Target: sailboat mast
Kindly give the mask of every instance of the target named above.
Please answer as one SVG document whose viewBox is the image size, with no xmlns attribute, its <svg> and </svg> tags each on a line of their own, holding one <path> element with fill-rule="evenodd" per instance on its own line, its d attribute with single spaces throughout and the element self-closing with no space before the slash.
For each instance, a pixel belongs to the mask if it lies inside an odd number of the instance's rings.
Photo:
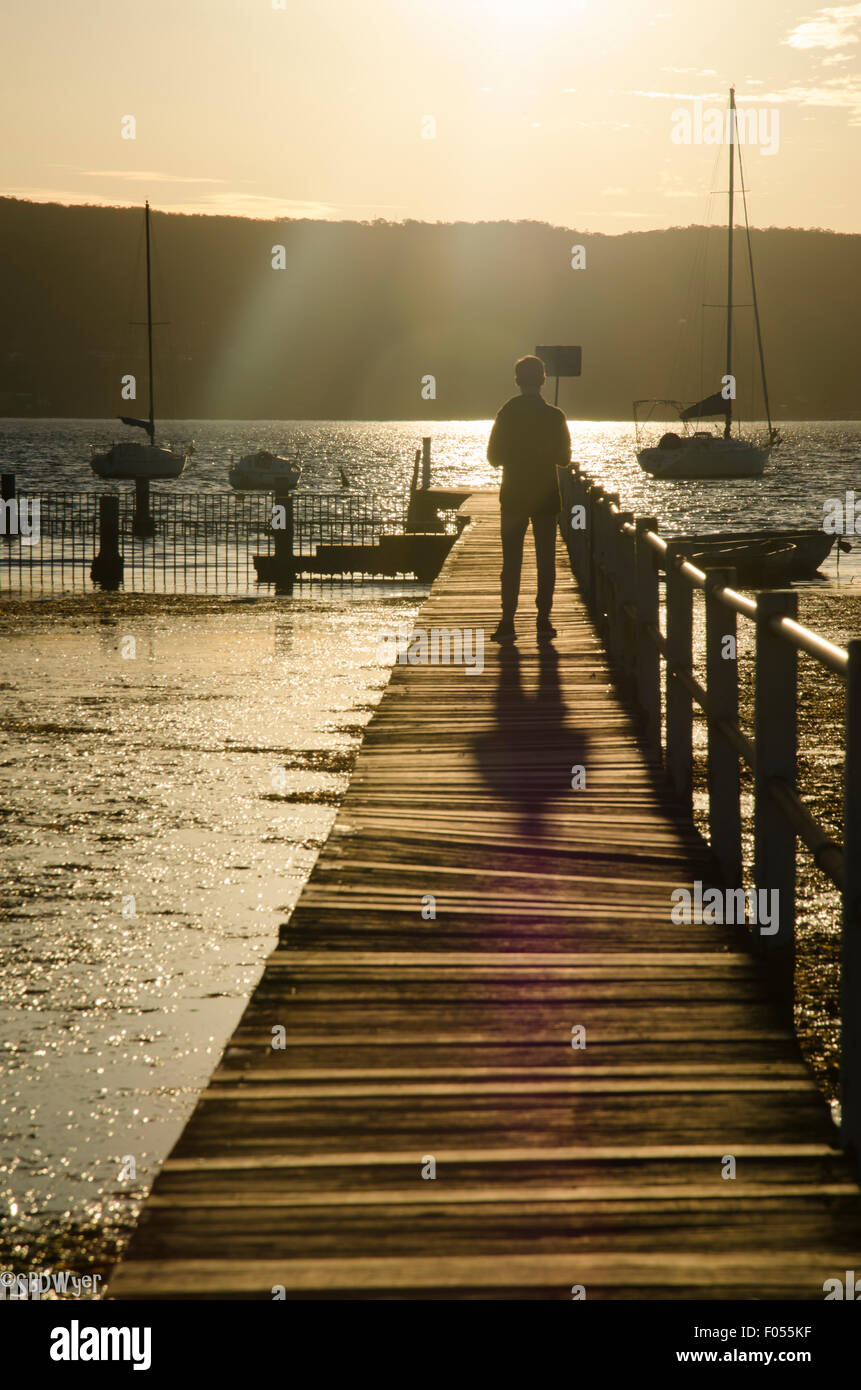
<svg viewBox="0 0 861 1390">
<path fill-rule="evenodd" d="M 147 200 L 145 208 L 146 245 L 147 320 L 148 342 L 149 419 L 149 428 L 150 442 L 154 445 L 154 394 L 153 371 L 153 348 L 151 286 L 150 214 L 150 206 Z"/>
<path fill-rule="evenodd" d="M 775 442 L 776 433 L 772 423 L 766 374 L 764 351 L 754 269 L 748 212 L 746 198 L 744 170 L 741 152 L 739 148 L 738 160 L 742 191 L 747 246 L 753 309 L 761 376 L 764 405 L 770 442 Z"/>
<path fill-rule="evenodd" d="M 732 337 L 733 315 L 733 235 L 734 213 L 734 156 L 735 134 L 735 90 L 731 87 L 730 93 L 729 154 L 729 198 L 728 221 L 728 277 L 727 300 L 726 357 L 725 373 L 727 378 L 732 377 Z M 727 400 L 727 407 L 725 421 L 724 437 L 729 438 L 731 433 L 732 415 L 732 397 Z"/>
</svg>

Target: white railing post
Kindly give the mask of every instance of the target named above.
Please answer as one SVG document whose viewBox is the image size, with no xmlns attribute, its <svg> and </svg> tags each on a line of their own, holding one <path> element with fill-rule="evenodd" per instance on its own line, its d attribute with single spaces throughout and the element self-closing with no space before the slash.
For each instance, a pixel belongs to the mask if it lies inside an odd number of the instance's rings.
<svg viewBox="0 0 861 1390">
<path fill-rule="evenodd" d="M 601 630 L 600 615 L 600 571 L 601 503 L 602 489 L 591 481 L 588 485 L 588 512 L 587 529 L 588 545 L 587 549 L 588 579 L 587 591 L 592 618 L 597 628 Z"/>
<path fill-rule="evenodd" d="M 772 619 L 797 616 L 797 593 L 787 591 L 757 593 L 756 640 L 755 733 L 754 879 L 757 892 L 757 923 L 753 929 L 755 947 L 766 963 L 782 1014 L 792 1023 L 794 1006 L 794 935 L 796 832 L 768 791 L 771 778 L 779 778 L 795 790 L 797 777 L 797 648 L 772 629 Z M 761 921 L 763 905 L 775 919 L 766 924 Z"/>
<path fill-rule="evenodd" d="M 565 473 L 566 482 L 563 486 L 563 496 L 565 507 L 564 521 L 567 546 L 575 573 L 582 584 L 584 576 L 585 528 L 574 528 L 572 512 L 575 506 L 583 508 L 588 526 L 588 505 L 582 480 L 577 470 L 576 465 L 572 465 Z"/>
<path fill-rule="evenodd" d="M 604 590 L 603 563 L 605 518 L 603 501 L 604 497 L 603 489 L 598 485 L 593 485 L 593 508 L 595 521 L 591 550 L 592 572 L 593 619 L 600 636 L 605 640 L 606 634 L 604 619 Z"/>
<path fill-rule="evenodd" d="M 614 663 L 618 666 L 620 662 L 620 608 L 619 603 L 616 519 L 611 511 L 611 506 L 619 506 L 619 495 L 615 493 L 605 494 L 604 507 L 605 524 L 604 541 L 605 589 L 605 601 L 607 616 L 607 645 L 609 654 Z"/>
<path fill-rule="evenodd" d="M 715 721 L 720 720 L 735 724 L 738 718 L 737 620 L 735 610 L 728 608 L 715 597 L 715 589 L 735 586 L 737 572 L 733 569 L 707 570 L 705 604 L 706 626 L 706 682 L 708 702 L 708 777 L 710 844 L 723 872 L 725 887 L 735 888 L 742 885 L 742 845 L 739 756 L 736 750 L 720 732 Z"/>
<path fill-rule="evenodd" d="M 853 1159 L 857 1173 L 861 1174 L 861 639 L 848 642 L 849 661 L 846 682 L 843 862 L 844 866 L 842 936 L 841 1001 L 841 1050 L 840 1063 L 842 1140 Z"/>
<path fill-rule="evenodd" d="M 693 593 L 690 584 L 679 572 L 675 563 L 676 551 L 669 545 L 665 558 L 666 574 L 666 631 L 667 653 L 666 684 L 666 765 L 672 788 L 684 814 L 691 818 L 693 813 L 692 776 L 693 750 L 693 707 L 691 694 L 673 672 L 674 667 L 692 674 L 693 612 Z"/>
<path fill-rule="evenodd" d="M 636 638 L 637 646 L 637 677 L 638 699 L 643 718 L 646 742 L 660 759 L 661 753 L 661 709 L 660 652 L 647 631 L 648 626 L 659 631 L 659 580 L 655 552 L 645 539 L 644 532 L 649 531 L 657 532 L 657 518 L 637 518 L 636 526 L 635 559 L 636 602 L 638 610 Z"/>
<path fill-rule="evenodd" d="M 636 651 L 635 622 L 630 613 L 625 610 L 635 602 L 634 539 L 624 528 L 633 524 L 633 512 L 620 512 L 616 519 L 615 556 L 619 621 L 619 655 L 626 685 L 626 693 L 630 699 L 635 693 Z"/>
<path fill-rule="evenodd" d="M 597 519 L 595 561 L 596 589 L 596 623 L 604 644 L 608 646 L 609 630 L 608 611 L 609 607 L 607 566 L 608 560 L 608 527 L 607 494 L 599 487 L 596 509 Z"/>
</svg>

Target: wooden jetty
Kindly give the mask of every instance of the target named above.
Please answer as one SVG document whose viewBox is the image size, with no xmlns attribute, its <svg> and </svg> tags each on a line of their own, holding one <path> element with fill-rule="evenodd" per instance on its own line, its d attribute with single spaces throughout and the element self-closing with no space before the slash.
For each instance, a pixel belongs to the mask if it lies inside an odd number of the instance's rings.
<svg viewBox="0 0 861 1390">
<path fill-rule="evenodd" d="M 823 1299 L 823 1283 L 861 1265 L 861 1199 L 829 1113 L 756 961 L 729 927 L 672 923 L 672 890 L 716 879 L 716 864 L 669 793 L 657 757 L 645 752 L 560 547 L 555 641 L 539 647 L 534 631 L 534 564 L 527 553 L 517 648 L 487 647 L 482 675 L 455 665 L 397 665 L 366 734 L 350 787 L 325 847 L 219 1065 L 154 1185 L 133 1241 L 109 1284 L 111 1298 L 710 1299 Z M 463 506 L 469 518 L 417 619 L 416 628 L 492 629 L 497 619 L 499 556 L 496 496 L 479 493 Z"/>
</svg>

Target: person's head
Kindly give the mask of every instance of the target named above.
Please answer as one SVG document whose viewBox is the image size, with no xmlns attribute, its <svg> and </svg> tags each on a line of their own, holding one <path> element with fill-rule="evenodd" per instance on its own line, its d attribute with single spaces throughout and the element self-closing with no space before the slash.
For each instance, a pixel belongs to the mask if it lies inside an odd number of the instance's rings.
<svg viewBox="0 0 861 1390">
<path fill-rule="evenodd" d="M 515 365 L 515 380 L 522 393 L 539 393 L 545 381 L 545 369 L 543 361 L 539 357 L 532 355 L 527 355 L 518 360 Z"/>
</svg>

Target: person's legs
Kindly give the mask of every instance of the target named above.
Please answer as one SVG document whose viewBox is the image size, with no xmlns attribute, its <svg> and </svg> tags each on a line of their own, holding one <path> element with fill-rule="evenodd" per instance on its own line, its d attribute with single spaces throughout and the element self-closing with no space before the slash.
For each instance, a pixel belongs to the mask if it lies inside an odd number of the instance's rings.
<svg viewBox="0 0 861 1390">
<path fill-rule="evenodd" d="M 507 627 L 512 626 L 518 602 L 521 574 L 523 545 L 529 518 L 515 513 L 510 513 L 502 510 L 500 522 L 503 559 L 501 575 L 502 626 Z"/>
<path fill-rule="evenodd" d="M 556 534 L 559 517 L 555 514 L 542 514 L 531 517 L 536 557 L 538 583 L 537 588 L 536 603 L 539 623 L 549 623 L 555 586 L 556 566 Z"/>
</svg>

